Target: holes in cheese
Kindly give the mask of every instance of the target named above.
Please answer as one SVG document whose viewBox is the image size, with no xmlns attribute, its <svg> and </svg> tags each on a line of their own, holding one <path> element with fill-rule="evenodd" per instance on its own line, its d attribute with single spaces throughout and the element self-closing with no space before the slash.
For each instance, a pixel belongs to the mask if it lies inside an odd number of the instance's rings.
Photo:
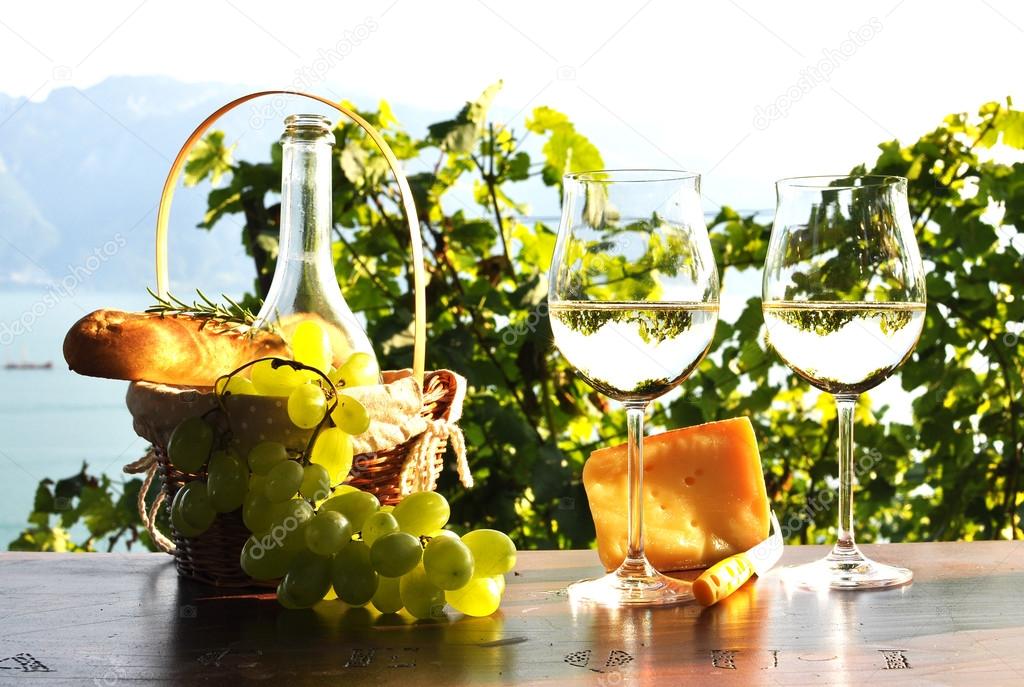
<svg viewBox="0 0 1024 687">
<path fill-rule="evenodd" d="M 766 538 L 769 532 L 769 509 L 760 457 L 753 430 L 748 418 L 743 417 L 670 431 L 644 439 L 644 518 L 646 554 L 654 567 L 662 571 L 702 568 L 750 548 Z M 595 524 L 599 556 L 607 571 L 616 568 L 626 556 L 627 520 L 626 448 L 625 444 L 593 452 L 584 467 L 583 480 Z"/>
</svg>

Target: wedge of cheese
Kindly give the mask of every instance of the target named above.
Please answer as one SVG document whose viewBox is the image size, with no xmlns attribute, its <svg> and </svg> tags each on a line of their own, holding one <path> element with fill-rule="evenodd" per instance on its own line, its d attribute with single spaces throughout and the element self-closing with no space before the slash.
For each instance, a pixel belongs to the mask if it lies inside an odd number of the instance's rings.
<svg viewBox="0 0 1024 687">
<path fill-rule="evenodd" d="M 652 565 L 660 571 L 680 570 L 707 567 L 731 555 L 748 549 L 766 538 L 769 532 L 769 508 L 760 457 L 752 426 L 746 416 L 667 432 L 646 438 L 644 442 L 644 507 L 645 551 Z M 627 534 L 627 452 L 625 444 L 593 452 L 584 467 L 583 479 L 596 529 L 599 557 L 607 570 L 615 569 L 625 558 Z"/>
</svg>

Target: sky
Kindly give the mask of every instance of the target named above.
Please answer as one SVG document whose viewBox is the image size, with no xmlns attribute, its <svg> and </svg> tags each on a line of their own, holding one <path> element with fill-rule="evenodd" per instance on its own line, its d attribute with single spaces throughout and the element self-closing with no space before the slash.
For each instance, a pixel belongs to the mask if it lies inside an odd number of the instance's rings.
<svg viewBox="0 0 1024 687">
<path fill-rule="evenodd" d="M 1024 48 L 1024 5 L 1004 0 L 949 1 L 897 0 L 837 3 L 732 1 L 506 2 L 475 0 L 430 3 L 402 0 L 289 4 L 232 0 L 166 3 L 145 0 L 101 3 L 45 2 L 7 4 L 0 12 L 0 92 L 40 100 L 60 85 L 87 87 L 115 75 L 165 75 L 185 81 L 219 81 L 257 88 L 296 87 L 365 104 L 387 97 L 401 120 L 403 107 L 452 112 L 499 77 L 506 84 L 494 108 L 497 118 L 518 125 L 533 107 L 543 104 L 565 111 L 602 150 L 607 166 L 681 168 L 701 172 L 706 202 L 767 210 L 774 205 L 773 181 L 785 176 L 836 172 L 875 158 L 877 143 L 894 138 L 910 141 L 934 126 L 949 112 L 974 110 L 983 102 L 1021 93 Z"/>
</svg>

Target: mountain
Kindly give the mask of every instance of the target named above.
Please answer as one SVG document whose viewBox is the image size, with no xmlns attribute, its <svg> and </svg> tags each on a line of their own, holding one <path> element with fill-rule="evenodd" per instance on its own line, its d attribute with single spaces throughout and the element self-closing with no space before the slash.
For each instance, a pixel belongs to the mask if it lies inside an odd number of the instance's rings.
<svg viewBox="0 0 1024 687">
<path fill-rule="evenodd" d="M 30 195 L 14 175 L 10 173 L 4 160 L 0 156 L 0 228 L 5 250 L 0 251 L 12 269 L 5 276 L 7 281 L 14 283 L 30 283 L 46 276 L 33 263 L 41 259 L 59 244 L 59 233 L 55 226 L 43 216 Z"/>
<path fill-rule="evenodd" d="M 52 284 L 73 275 L 74 288 L 143 288 L 153 283 L 153 232 L 160 189 L 176 151 L 198 122 L 221 104 L 245 90 L 229 84 L 187 84 L 160 77 L 116 77 L 87 89 L 59 88 L 40 103 L 0 96 L 0 288 L 28 284 Z M 178 190 L 172 214 L 171 239 L 172 276 L 178 290 L 186 291 L 197 286 L 213 291 L 245 289 L 251 282 L 251 268 L 242 250 L 236 226 L 219 227 L 211 234 L 194 228 L 204 211 L 207 188 Z M 253 150 L 240 149 L 247 154 L 266 155 L 266 143 Z M 233 131 L 244 130 L 237 115 L 229 123 Z"/>
<path fill-rule="evenodd" d="M 90 88 L 59 87 L 39 103 L 0 94 L 0 290 L 64 284 L 67 289 L 139 290 L 153 284 L 153 234 L 159 193 L 174 155 L 196 125 L 219 106 L 253 88 L 223 83 L 185 83 L 159 76 L 112 77 Z M 252 287 L 252 261 L 244 254 L 237 217 L 224 220 L 210 233 L 196 228 L 206 209 L 207 184 L 196 188 L 177 190 L 171 216 L 170 253 L 172 292 L 186 296 L 197 286 L 214 295 L 225 293 L 236 295 Z M 231 143 L 237 143 L 236 159 L 266 160 L 286 112 L 273 112 L 274 100 L 266 99 L 243 106 L 220 121 Z M 532 215 L 557 216 L 558 194 L 536 178 L 519 185 L 513 197 L 530 203 Z M 453 102 L 451 111 L 438 112 L 391 100 L 401 114 L 401 125 L 414 134 L 423 136 L 429 123 L 449 119 L 462 104 Z M 468 180 L 445 199 L 452 209 L 477 210 Z M 344 95 L 364 108 L 374 108 L 378 98 L 358 93 Z M 521 126 L 522 112 L 505 112 L 496 106 L 494 115 L 516 117 L 515 126 Z M 407 172 L 422 171 L 427 163 L 410 161 Z M 315 105 L 311 111 L 327 111 Z"/>
</svg>

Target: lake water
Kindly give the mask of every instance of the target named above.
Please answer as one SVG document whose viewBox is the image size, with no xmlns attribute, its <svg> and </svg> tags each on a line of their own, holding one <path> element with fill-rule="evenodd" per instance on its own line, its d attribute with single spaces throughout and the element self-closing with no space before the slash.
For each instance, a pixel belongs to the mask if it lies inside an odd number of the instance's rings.
<svg viewBox="0 0 1024 687">
<path fill-rule="evenodd" d="M 24 529 L 38 482 L 45 477 L 57 479 L 74 475 L 85 460 L 93 472 L 104 472 L 120 480 L 121 466 L 140 456 L 148 445 L 132 431 L 131 419 L 124 402 L 128 382 L 82 377 L 68 371 L 62 355 L 62 342 L 67 328 L 84 314 L 101 307 L 141 309 L 151 300 L 142 290 L 130 293 L 76 293 L 67 298 L 53 298 L 44 291 L 0 292 L 0 363 L 22 360 L 54 362 L 53 370 L 0 370 L 0 551 Z"/>
</svg>

